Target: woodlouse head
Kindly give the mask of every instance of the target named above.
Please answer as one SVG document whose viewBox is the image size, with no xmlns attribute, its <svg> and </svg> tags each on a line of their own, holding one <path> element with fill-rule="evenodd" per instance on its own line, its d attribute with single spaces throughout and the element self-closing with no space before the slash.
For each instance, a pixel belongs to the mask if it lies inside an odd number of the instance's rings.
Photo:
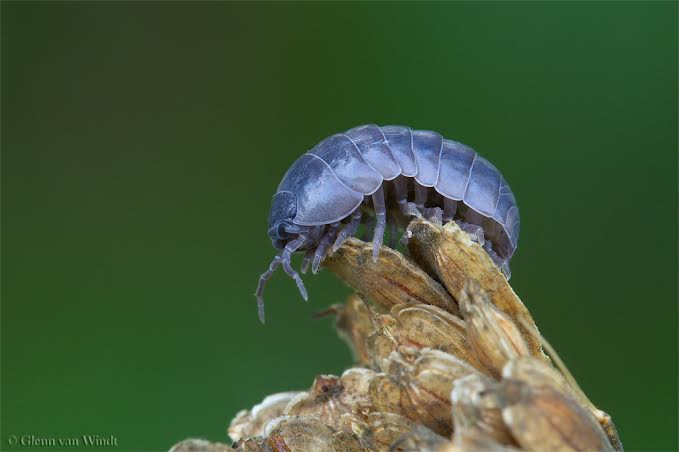
<svg viewBox="0 0 679 452">
<path fill-rule="evenodd" d="M 293 218 L 295 217 L 297 212 L 296 197 L 291 191 L 278 191 L 273 197 L 269 217 L 269 229 L 285 221 L 292 223 Z"/>
<path fill-rule="evenodd" d="M 283 249 L 286 243 L 297 236 L 300 231 L 297 231 L 298 227 L 293 222 L 297 210 L 296 203 L 296 198 L 294 194 L 288 191 L 277 192 L 273 197 L 269 218 L 269 225 L 268 234 L 271 239 L 274 246 L 278 249 Z"/>
</svg>

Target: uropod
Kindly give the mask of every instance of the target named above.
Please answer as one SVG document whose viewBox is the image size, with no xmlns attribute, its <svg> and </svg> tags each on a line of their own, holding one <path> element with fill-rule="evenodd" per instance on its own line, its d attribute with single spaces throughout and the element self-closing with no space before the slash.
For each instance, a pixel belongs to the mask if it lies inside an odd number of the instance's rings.
<svg viewBox="0 0 679 452">
<path fill-rule="evenodd" d="M 267 281 L 280 265 L 295 281 L 304 300 L 309 299 L 300 275 L 291 267 L 291 255 L 297 251 L 306 251 L 302 272 L 310 265 L 315 274 L 327 253 L 336 251 L 348 237 L 355 235 L 361 223 L 373 223 L 373 262 L 377 259 L 387 223 L 387 206 L 394 206 L 390 213 L 401 218 L 389 218 L 390 223 L 414 216 L 425 216 L 443 224 L 454 220 L 482 246 L 509 279 L 509 262 L 517 247 L 520 227 L 519 213 L 515 198 L 505 179 L 493 165 L 468 146 L 445 138 L 436 132 L 410 129 L 404 126 L 362 125 L 326 138 L 296 160 L 286 172 L 273 197 L 269 218 L 268 234 L 275 248 L 280 250 L 259 280 L 256 292 L 259 318 L 264 323 L 263 291 Z M 365 215 L 364 209 L 374 215 Z"/>
</svg>

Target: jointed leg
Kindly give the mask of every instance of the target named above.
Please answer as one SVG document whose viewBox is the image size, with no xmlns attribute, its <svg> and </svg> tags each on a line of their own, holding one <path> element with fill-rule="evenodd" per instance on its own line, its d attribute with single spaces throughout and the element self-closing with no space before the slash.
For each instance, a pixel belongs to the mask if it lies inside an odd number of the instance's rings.
<svg viewBox="0 0 679 452">
<path fill-rule="evenodd" d="M 458 201 L 453 200 L 446 197 L 444 197 L 443 221 L 446 223 L 453 220 L 457 210 Z"/>
<path fill-rule="evenodd" d="M 432 220 L 437 224 L 439 225 L 443 225 L 443 212 L 441 208 L 437 207 L 432 207 L 434 208 L 424 208 L 425 216 L 427 219 Z"/>
<path fill-rule="evenodd" d="M 373 237 L 373 252 L 372 254 L 373 262 L 377 262 L 380 247 L 382 243 L 386 224 L 386 211 L 383 188 L 381 187 L 372 195 L 373 203 L 373 209 L 374 207 L 377 222 L 375 226 L 375 229 Z"/>
<path fill-rule="evenodd" d="M 365 230 L 362 235 L 360 239 L 363 241 L 367 241 L 371 238 L 376 222 L 376 218 L 373 216 L 371 216 L 366 219 L 365 217 L 363 220 L 365 226 Z"/>
<path fill-rule="evenodd" d="M 297 273 L 290 265 L 290 261 L 292 253 L 302 246 L 306 240 L 305 235 L 300 235 L 298 238 L 288 243 L 283 251 L 280 255 L 276 255 L 270 264 L 269 269 L 260 276 L 255 295 L 257 299 L 259 320 L 263 323 L 265 319 L 263 293 L 267 282 L 278 267 L 282 264 L 286 273 L 292 277 L 296 282 L 298 288 L 304 300 L 308 300 L 308 295 L 300 277 Z"/>
<path fill-rule="evenodd" d="M 424 211 L 424 206 L 427 200 L 429 188 L 421 185 L 416 182 L 415 185 L 415 204 L 419 211 Z"/>
<path fill-rule="evenodd" d="M 407 197 L 408 195 L 407 180 L 401 177 L 397 177 L 393 182 L 395 193 L 396 200 L 398 204 L 399 208 L 401 212 L 404 216 L 412 216 L 421 217 L 421 212 L 417 208 L 414 203 L 408 202 Z"/>
<path fill-rule="evenodd" d="M 485 236 L 483 228 L 481 226 L 484 217 L 480 214 L 472 209 L 468 209 L 465 215 L 465 221 L 457 221 L 461 229 L 469 234 L 471 239 L 476 242 L 483 246 L 485 242 Z"/>
<path fill-rule="evenodd" d="M 335 253 L 341 246 L 347 238 L 355 235 L 361 222 L 362 212 L 360 206 L 351 214 L 351 218 L 349 222 L 339 233 L 332 247 L 331 253 Z"/>
<path fill-rule="evenodd" d="M 327 249 L 335 238 L 338 229 L 340 224 L 341 223 L 337 222 L 329 225 L 326 231 L 322 237 L 316 249 L 312 263 L 312 272 L 316 274 L 321 263 L 325 257 Z"/>
<path fill-rule="evenodd" d="M 493 261 L 499 268 L 505 277 L 509 280 L 511 276 L 511 271 L 509 265 L 509 260 L 501 257 L 493 250 L 492 245 L 490 241 L 486 241 L 483 247 Z"/>
<path fill-rule="evenodd" d="M 270 264 L 269 269 L 260 276 L 255 294 L 257 298 L 258 310 L 258 315 L 261 323 L 265 323 L 265 316 L 263 296 L 263 292 L 266 284 L 272 275 L 275 271 L 280 265 L 280 258 L 277 254 L 274 259 Z"/>
<path fill-rule="evenodd" d="M 301 295 L 304 301 L 308 301 L 308 294 L 306 289 L 299 274 L 291 267 L 290 259 L 284 260 L 286 259 L 280 258 L 285 272 L 291 277 L 295 280 L 296 284 Z"/>
<path fill-rule="evenodd" d="M 396 220 L 392 217 L 390 221 L 388 217 L 387 221 L 387 225 L 389 229 L 389 244 L 388 246 L 393 249 L 395 247 L 397 240 L 397 234 L 398 226 Z"/>
<path fill-rule="evenodd" d="M 470 236 L 471 240 L 477 243 L 482 246 L 483 246 L 486 241 L 485 238 L 485 234 L 482 227 L 478 225 L 464 222 L 462 221 L 457 221 L 457 222 L 461 229 L 465 232 Z"/>
<path fill-rule="evenodd" d="M 315 248 L 309 248 L 306 253 L 303 259 L 303 261 L 301 267 L 301 272 L 302 274 L 306 274 L 313 258 L 315 252 Z"/>
</svg>

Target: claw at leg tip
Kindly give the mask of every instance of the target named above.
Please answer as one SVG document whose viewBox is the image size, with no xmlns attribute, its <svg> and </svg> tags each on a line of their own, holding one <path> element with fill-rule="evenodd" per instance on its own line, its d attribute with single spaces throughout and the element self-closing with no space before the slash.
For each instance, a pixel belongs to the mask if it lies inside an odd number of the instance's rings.
<svg viewBox="0 0 679 452">
<path fill-rule="evenodd" d="M 307 291 L 305 287 L 301 281 L 297 284 L 300 293 L 302 297 L 305 302 L 308 302 L 308 295 Z"/>
<path fill-rule="evenodd" d="M 259 319 L 262 324 L 265 324 L 265 318 L 264 303 L 262 298 L 261 297 L 257 297 L 258 307 L 258 315 Z"/>
</svg>

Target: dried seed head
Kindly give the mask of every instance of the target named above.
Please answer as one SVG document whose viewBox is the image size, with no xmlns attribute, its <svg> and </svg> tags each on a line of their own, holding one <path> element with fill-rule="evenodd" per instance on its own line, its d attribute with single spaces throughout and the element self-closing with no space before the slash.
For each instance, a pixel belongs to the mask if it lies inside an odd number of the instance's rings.
<svg viewBox="0 0 679 452">
<path fill-rule="evenodd" d="M 531 315 L 512 289 L 507 280 L 490 258 L 484 249 L 469 238 L 468 234 L 462 231 L 455 222 L 449 222 L 443 228 L 421 219 L 415 219 L 407 226 L 413 237 L 408 241 L 408 247 L 413 258 L 420 266 L 441 281 L 450 294 L 459 294 L 469 280 L 476 281 L 498 308 L 516 322 L 532 355 L 546 360 L 541 348 L 537 330 Z"/>
<path fill-rule="evenodd" d="M 363 416 L 349 415 L 343 415 L 341 420 L 342 430 L 353 434 L 358 437 L 362 447 L 367 450 L 383 451 L 390 450 L 408 450 L 402 446 L 397 448 L 397 441 L 406 438 L 409 445 L 415 443 L 421 446 L 428 444 L 437 444 L 445 442 L 444 438 L 412 421 L 398 414 L 381 412 L 374 412 Z M 423 446 L 415 450 L 424 450 Z"/>
<path fill-rule="evenodd" d="M 171 447 L 170 452 L 231 452 L 235 450 L 228 445 L 221 443 L 214 443 L 201 439 L 187 439 Z"/>
<path fill-rule="evenodd" d="M 522 335 L 511 318 L 495 307 L 490 301 L 485 293 L 474 283 L 467 283 L 457 296 L 466 324 L 467 335 L 481 363 L 496 377 L 500 375 L 505 364 L 509 360 L 530 354 Z"/>
<path fill-rule="evenodd" d="M 337 328 L 353 349 L 358 363 L 373 369 L 357 368 L 346 371 L 341 377 L 320 375 L 306 393 L 285 393 L 268 398 L 252 410 L 240 412 L 228 430 L 239 450 L 260 451 L 317 450 L 325 451 L 392 450 L 442 451 L 601 450 L 622 449 L 610 417 L 589 402 L 556 354 L 538 332 L 529 313 L 485 252 L 452 222 L 443 228 L 417 219 L 409 225 L 409 247 L 419 266 L 395 251 L 383 247 L 376 265 L 371 261 L 372 246 L 351 238 L 327 265 L 365 297 L 351 296 L 345 306 L 334 306 L 325 312 L 337 313 Z M 209 452 L 229 451 L 228 445 L 194 442 L 179 445 Z M 555 370 L 541 348 L 546 349 L 560 372 Z M 448 293 L 457 295 L 459 307 L 452 299 Z M 451 441 L 442 437 L 453 432 Z M 363 299 L 375 302 L 368 306 Z"/>
<path fill-rule="evenodd" d="M 369 364 L 371 360 L 367 347 L 367 338 L 375 329 L 374 321 L 372 317 L 372 313 L 366 303 L 357 295 L 353 294 L 347 300 L 346 304 L 333 306 L 333 310 L 337 313 L 336 322 L 336 326 L 339 336 L 348 343 L 358 364 L 365 365 Z"/>
<path fill-rule="evenodd" d="M 603 429 L 609 439 L 610 443 L 615 450 L 623 450 L 616 428 L 608 414 L 596 408 L 581 390 L 568 381 L 564 376 L 554 368 L 530 358 L 520 358 L 508 362 L 502 371 L 503 379 L 510 380 L 517 380 L 525 382 L 530 382 L 531 387 L 538 388 L 549 387 L 555 390 L 566 394 L 576 400 L 583 408 L 589 412 L 590 416 L 598 422 Z"/>
<path fill-rule="evenodd" d="M 509 363 L 503 373 L 503 379 L 501 390 L 505 405 L 502 411 L 502 418 L 516 440 L 525 450 L 556 451 L 572 451 L 613 450 L 606 434 L 590 411 L 579 403 L 563 378 L 553 370 L 534 359 L 523 359 Z"/>
<path fill-rule="evenodd" d="M 437 434 L 431 430 L 421 425 L 417 425 L 410 431 L 405 433 L 393 442 L 388 451 L 411 452 L 431 452 L 438 451 L 449 442 L 446 438 Z"/>
<path fill-rule="evenodd" d="M 522 357 L 507 362 L 502 371 L 502 378 L 506 380 L 516 380 L 530 383 L 532 387 L 550 387 L 558 391 L 566 393 L 578 398 L 572 388 L 560 373 L 555 368 L 548 366 L 528 357 Z"/>
<path fill-rule="evenodd" d="M 370 392 L 372 404 L 376 410 L 400 414 L 429 428 L 442 435 L 449 435 L 452 430 L 450 395 L 454 381 L 463 376 L 476 372 L 472 366 L 446 353 L 435 350 L 400 349 L 400 352 L 394 352 L 385 362 L 385 373 L 375 377 L 371 383 Z"/>
<path fill-rule="evenodd" d="M 383 370 L 386 362 L 391 353 L 397 351 L 399 347 L 399 345 L 395 338 L 391 335 L 389 327 L 383 327 L 374 332 L 369 336 L 367 341 L 369 353 L 371 357 L 371 365 L 374 369 Z M 380 325 L 386 325 L 396 321 L 390 316 L 384 315 L 379 317 Z"/>
<path fill-rule="evenodd" d="M 451 397 L 455 437 L 467 437 L 471 438 L 484 437 L 489 438 L 502 445 L 513 446 L 518 445 L 503 422 L 502 415 L 503 401 L 499 392 L 500 384 L 482 375 L 472 374 L 455 381 Z"/>
<path fill-rule="evenodd" d="M 370 383 L 376 374 L 373 370 L 361 368 L 353 368 L 344 372 L 341 377 L 323 375 L 316 377 L 310 391 L 301 393 L 291 401 L 286 408 L 284 414 L 289 415 L 307 416 L 317 419 L 334 428 L 339 429 L 338 423 L 342 414 L 360 412 L 361 408 L 370 405 L 369 391 Z"/>
<path fill-rule="evenodd" d="M 395 321 L 390 329 L 391 335 L 399 345 L 405 345 L 420 348 L 429 348 L 439 350 L 450 354 L 470 364 L 478 369 L 484 369 L 474 354 L 467 339 L 465 322 L 458 317 L 435 306 L 420 304 L 415 306 L 403 305 L 395 305 L 390 312 Z"/>
<path fill-rule="evenodd" d="M 237 441 L 244 438 L 261 435 L 263 433 L 265 425 L 272 419 L 282 415 L 286 407 L 291 400 L 301 392 L 292 391 L 273 394 L 265 398 L 260 404 L 256 405 L 250 410 L 241 410 L 231 422 L 228 428 L 228 434 L 233 441 Z"/>
<path fill-rule="evenodd" d="M 236 445 L 238 451 L 259 452 L 283 452 L 309 450 L 347 452 L 361 451 L 360 443 L 356 437 L 345 432 L 338 432 L 317 419 L 298 416 L 281 416 L 269 422 L 266 427 L 263 436 L 255 437 L 241 440 Z"/>
<path fill-rule="evenodd" d="M 349 238 L 336 254 L 327 258 L 324 264 L 352 287 L 363 297 L 386 309 L 390 309 L 393 305 L 402 303 L 413 304 L 422 303 L 437 306 L 454 314 L 459 314 L 457 305 L 443 287 L 399 252 L 385 247 L 381 248 L 379 258 L 375 264 L 372 260 L 372 245 L 353 238 Z"/>
<path fill-rule="evenodd" d="M 503 445 L 484 435 L 479 432 L 462 435 L 454 435 L 453 439 L 442 447 L 435 452 L 518 452 L 522 450 L 511 446 Z"/>
</svg>

